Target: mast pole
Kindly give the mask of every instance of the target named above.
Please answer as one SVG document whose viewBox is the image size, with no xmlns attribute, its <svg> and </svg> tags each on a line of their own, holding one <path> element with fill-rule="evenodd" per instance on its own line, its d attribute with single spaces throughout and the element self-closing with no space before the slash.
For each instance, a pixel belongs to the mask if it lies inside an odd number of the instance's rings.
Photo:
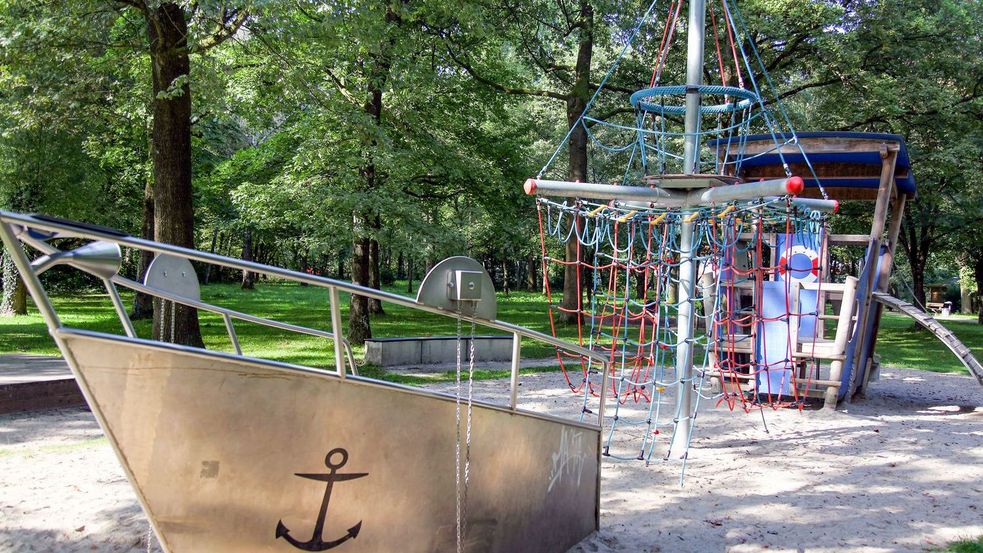
<svg viewBox="0 0 983 553">
<path fill-rule="evenodd" d="M 693 339 L 694 325 L 693 308 L 696 270 L 692 257 L 695 223 L 687 218 L 681 223 L 680 236 L 680 253 L 676 361 L 676 373 L 678 378 L 675 419 L 676 423 L 669 449 L 669 457 L 679 459 L 685 459 L 691 437 L 692 421 L 692 408 L 694 401 Z M 699 88 L 703 82 L 704 48 L 706 9 L 706 0 L 690 0 L 688 17 L 687 82 L 684 149 L 684 173 L 695 174 L 699 172 L 700 128 L 700 107 L 701 99 Z"/>
<path fill-rule="evenodd" d="M 704 54 L 706 7 L 706 0 L 691 0 L 689 6 L 687 62 L 687 71 L 686 84 L 687 88 L 686 101 L 684 155 L 684 163 L 683 172 L 687 174 L 699 174 L 700 122 L 700 114 L 701 96 L 698 90 L 703 84 Z"/>
</svg>

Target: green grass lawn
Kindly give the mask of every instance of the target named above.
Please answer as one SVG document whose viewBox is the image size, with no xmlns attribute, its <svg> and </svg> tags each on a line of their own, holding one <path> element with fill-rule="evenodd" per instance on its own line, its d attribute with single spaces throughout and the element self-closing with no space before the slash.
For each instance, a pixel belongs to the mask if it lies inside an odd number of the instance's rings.
<svg viewBox="0 0 983 553">
<path fill-rule="evenodd" d="M 253 291 L 242 291 L 236 284 L 215 284 L 202 287 L 202 298 L 206 302 L 285 322 L 330 331 L 330 321 L 326 290 L 292 283 L 260 282 Z M 911 320 L 901 315 L 885 312 L 878 340 L 878 350 L 886 366 L 911 367 L 940 372 L 966 372 L 951 352 L 931 334 L 915 326 Z M 316 367 L 333 367 L 333 351 L 331 341 L 237 321 L 236 329 L 245 354 Z M 454 336 L 456 325 L 455 319 L 386 304 L 386 314 L 372 317 L 372 330 L 375 337 L 421 336 Z M 97 293 L 54 296 L 53 303 L 66 326 L 112 333 L 123 333 L 106 295 Z M 57 347 L 47 333 L 41 318 L 33 308 L 28 316 L 0 319 L 0 353 L 23 353 L 58 355 Z M 514 292 L 508 296 L 499 293 L 497 318 L 546 333 L 550 332 L 544 298 L 538 293 Z M 207 348 L 227 351 L 233 350 L 220 317 L 203 312 L 200 317 L 203 337 Z M 943 320 L 978 356 L 983 357 L 983 328 L 970 320 Z M 529 358 L 552 356 L 552 347 L 526 340 L 523 344 L 523 356 Z M 138 336 L 151 338 L 150 321 L 135 321 Z M 576 326 L 558 326 L 559 336 L 575 341 Z M 382 376 L 382 371 L 367 366 L 364 373 L 373 376 Z M 346 323 L 348 297 L 342 296 L 343 317 Z M 389 289 L 394 292 L 405 293 L 405 285 Z M 477 334 L 496 334 L 479 326 Z M 486 378 L 504 376 L 490 370 Z M 420 377 L 407 377 L 412 383 Z M 471 331 L 466 323 L 464 333 Z"/>
<path fill-rule="evenodd" d="M 327 290 L 290 283 L 262 282 L 253 290 L 244 291 L 234 284 L 215 284 L 202 287 L 202 298 L 205 302 L 280 321 L 327 331 L 331 331 Z M 244 354 L 317 367 L 334 367 L 332 342 L 322 338 L 297 334 L 237 320 L 236 331 Z M 374 337 L 427 336 L 452 336 L 456 334 L 456 320 L 386 303 L 386 314 L 372 316 L 371 324 Z M 65 326 L 103 332 L 122 334 L 122 328 L 106 295 L 98 293 L 53 296 L 52 301 Z M 32 305 L 27 316 L 0 319 L 0 353 L 25 353 L 58 356 L 57 348 L 47 332 L 43 320 Z M 537 294 L 518 292 L 498 298 L 499 318 L 549 334 L 549 326 L 542 297 Z M 203 340 L 209 349 L 233 351 L 221 317 L 201 311 L 200 320 Z M 523 355 L 528 358 L 547 357 L 554 353 L 551 347 L 526 340 L 523 344 Z M 136 333 L 143 338 L 152 338 L 150 320 L 134 321 Z M 342 321 L 347 324 L 349 297 L 342 293 Z M 561 336 L 576 337 L 576 327 L 561 327 Z M 477 334 L 502 334 L 479 326 Z M 406 293 L 404 285 L 388 289 L 397 293 Z M 128 305 L 132 296 L 124 293 L 123 298 Z M 471 330 L 466 323 L 462 330 L 466 335 Z M 356 356 L 364 352 L 361 348 L 355 347 Z"/>
<path fill-rule="evenodd" d="M 882 364 L 887 366 L 917 368 L 937 372 L 969 373 L 951 351 L 929 331 L 915 324 L 913 320 L 904 315 L 884 311 L 878 335 L 876 351 L 881 355 Z M 977 359 L 983 359 L 983 327 L 970 318 L 938 321 L 955 333 L 958 338 L 972 350 Z"/>
</svg>

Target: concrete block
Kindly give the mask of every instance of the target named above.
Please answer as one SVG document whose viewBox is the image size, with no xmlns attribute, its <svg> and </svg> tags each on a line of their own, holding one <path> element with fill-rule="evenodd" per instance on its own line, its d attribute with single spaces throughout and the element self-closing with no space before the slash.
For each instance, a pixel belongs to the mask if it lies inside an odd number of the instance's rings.
<svg viewBox="0 0 983 553">
<path fill-rule="evenodd" d="M 455 362 L 457 357 L 457 346 L 458 342 L 456 337 L 423 337 L 417 339 L 421 345 L 421 349 L 420 364 L 435 364 Z M 461 350 L 462 364 L 467 358 L 468 344 L 466 339 L 461 339 Z"/>
<path fill-rule="evenodd" d="M 377 366 L 420 365 L 454 363 L 457 358 L 458 339 L 452 336 L 385 338 L 366 340 L 366 362 Z M 475 361 L 511 361 L 512 336 L 475 336 Z M 470 338 L 462 338 L 461 343 L 462 363 L 466 363 L 470 345 Z"/>
<path fill-rule="evenodd" d="M 379 340 L 366 340 L 366 362 L 372 364 L 380 366 L 407 365 L 421 363 L 421 342 L 416 339 L 379 339 Z"/>
<path fill-rule="evenodd" d="M 481 336 L 475 338 L 475 357 L 476 361 L 510 361 L 512 353 L 512 336 Z"/>
</svg>

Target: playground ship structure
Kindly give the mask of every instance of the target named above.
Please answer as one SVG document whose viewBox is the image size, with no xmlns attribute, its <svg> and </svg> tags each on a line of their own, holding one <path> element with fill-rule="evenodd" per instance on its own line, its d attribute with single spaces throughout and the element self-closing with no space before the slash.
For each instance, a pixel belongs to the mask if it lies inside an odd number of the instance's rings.
<svg viewBox="0 0 983 553">
<path fill-rule="evenodd" d="M 655 24 L 653 2 L 584 111 L 538 175 L 524 183 L 525 193 L 536 196 L 551 328 L 556 336 L 563 320 L 576 324 L 579 345 L 605 354 L 612 368 L 606 391 L 596 381 L 600 374 L 587 359 L 556 352 L 571 389 L 585 400 L 606 392 L 610 400 L 603 455 L 650 461 L 655 456 L 685 460 L 701 399 L 748 411 L 802 405 L 813 396 L 834 409 L 838 401 L 863 393 L 879 371 L 874 345 L 888 283 L 906 199 L 916 192 L 903 139 L 899 136 L 855 133 L 796 133 L 733 0 L 690 0 L 688 6 L 687 42 L 685 83 L 662 85 L 683 3 L 671 1 L 649 86 L 631 94 L 632 122 L 619 124 L 593 116 L 601 92 L 638 36 L 659 36 L 645 26 Z M 831 234 L 828 223 L 843 199 L 876 201 L 871 232 L 863 236 Z M 564 181 L 552 164 L 576 132 L 587 138 L 594 182 Z M 832 275 L 829 250 L 832 245 L 866 246 L 866 262 L 859 276 Z M 950 333 L 939 335 L 980 378 L 979 365 Z M 549 287 L 549 275 L 562 273 L 577 286 L 565 285 L 563 302 Z M 715 63 L 704 63 L 707 48 L 716 53 Z M 716 83 L 703 82 L 705 74 L 719 79 Z M 945 330 L 922 319 L 937 332 Z"/>
<path fill-rule="evenodd" d="M 303 273 L 136 238 L 108 229 L 53 218 L 0 211 L 0 237 L 125 471 L 164 551 L 170 552 L 401 551 L 466 551 L 470 552 L 565 551 L 598 528 L 602 399 L 594 404 L 597 420 L 564 419 L 518 408 L 521 340 L 541 341 L 606 366 L 604 356 L 538 332 L 497 320 L 493 282 L 476 260 L 451 257 L 430 270 L 415 299 Z M 342 328 L 341 293 L 357 294 L 399 306 L 490 328 L 512 337 L 512 376 L 508 395 L 493 403 L 474 401 L 469 393 L 442 394 L 359 376 Z M 193 262 L 249 272 L 323 289 L 330 331 L 298 326 L 203 301 Z M 182 305 L 219 318 L 227 331 L 230 351 L 192 347 L 138 335 L 120 296 L 119 287 L 157 297 L 165 314 Z M 58 266 L 67 266 L 97 279 L 105 287 L 120 322 L 121 336 L 67 326 L 49 299 L 39 276 Z M 330 368 L 307 367 L 243 354 L 236 328 L 244 323 L 323 338 L 333 361 Z M 124 249 L 155 254 L 143 283 L 119 275 Z M 474 355 L 465 354 L 465 377 L 474 373 Z M 469 339 L 458 335 L 458 348 Z"/>
<path fill-rule="evenodd" d="M 769 405 L 798 405 L 816 395 L 829 406 L 863 391 L 878 371 L 874 346 L 882 302 L 902 307 L 939 334 L 983 382 L 983 373 L 966 348 L 933 321 L 885 295 L 904 205 L 915 191 L 903 140 L 891 135 L 795 134 L 772 94 L 762 93 L 744 47 L 751 48 L 730 0 L 710 12 L 715 37 L 725 35 L 737 83 L 703 84 L 707 1 L 690 1 L 686 84 L 659 84 L 683 2 L 673 0 L 654 79 L 631 98 L 636 123 L 623 127 L 591 117 L 592 100 L 578 123 L 614 161 L 623 160 L 614 184 L 564 182 L 545 169 L 524 188 L 538 199 L 546 274 L 556 264 L 576 274 L 575 302 L 550 307 L 555 332 L 560 313 L 577 320 L 578 344 L 497 320 L 494 289 L 478 262 L 452 257 L 431 269 L 414 299 L 326 278 L 135 238 L 113 230 L 40 216 L 0 212 L 0 237 L 115 452 L 165 552 L 386 551 L 563 552 L 598 528 L 600 471 L 602 456 L 651 459 L 663 430 L 672 429 L 666 456 L 685 458 L 699 401 L 705 397 L 749 410 Z M 342 328 L 340 296 L 345 292 L 505 332 L 513 338 L 509 394 L 499 404 L 472 401 L 470 393 L 440 394 L 359 376 Z M 330 330 L 307 328 L 204 302 L 193 262 L 252 272 L 324 289 Z M 231 352 L 191 347 L 138 335 L 119 294 L 119 286 L 156 297 L 167 314 L 180 305 L 219 317 L 227 330 Z M 522 339 L 554 345 L 571 389 L 582 395 L 581 410 L 571 421 L 517 408 Z M 44 291 L 41 274 L 57 266 L 69 266 L 101 281 L 119 318 L 122 335 L 67 327 Z M 244 322 L 324 338 L 334 364 L 328 370 L 244 355 L 235 329 Z M 832 236 L 826 224 L 839 199 L 876 199 L 870 235 Z M 860 276 L 831 283 L 829 245 L 866 245 L 868 258 Z M 155 254 L 143 283 L 119 274 L 124 249 Z M 616 433 L 639 439 L 633 450 L 614 451 Z M 573 260 L 549 256 L 561 247 L 576 252 Z M 662 403 L 673 398 L 672 417 L 663 416 Z M 654 1 L 632 36 L 651 18 Z M 730 75 L 720 53 L 719 75 Z"/>
</svg>

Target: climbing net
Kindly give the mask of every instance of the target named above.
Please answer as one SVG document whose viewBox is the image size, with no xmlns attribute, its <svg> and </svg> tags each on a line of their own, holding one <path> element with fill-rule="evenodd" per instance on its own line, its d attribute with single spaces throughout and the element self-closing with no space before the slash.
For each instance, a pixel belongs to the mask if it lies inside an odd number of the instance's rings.
<svg viewBox="0 0 983 553">
<path fill-rule="evenodd" d="M 693 424 L 701 399 L 748 412 L 766 407 L 802 406 L 819 371 L 819 361 L 796 355 L 799 336 L 817 336 L 815 329 L 821 303 L 802 298 L 796 287 L 821 282 L 828 215 L 795 205 L 785 197 L 753 202 L 734 202 L 714 208 L 636 210 L 613 203 L 557 201 L 538 197 L 537 202 L 544 275 L 576 274 L 572 300 L 560 301 L 545 278 L 549 321 L 554 335 L 574 335 L 579 345 L 607 353 L 611 367 L 608 395 L 610 417 L 604 452 L 611 457 L 651 461 L 662 436 L 676 431 L 679 424 Z M 597 370 L 581 357 L 558 351 L 556 355 L 569 389 L 582 396 L 585 410 L 600 391 Z M 694 370 L 688 379 L 677 368 L 679 310 L 684 301 L 694 301 Z M 693 300 L 680 299 L 680 263 L 684 253 L 697 267 L 696 289 Z M 683 402 L 668 402 L 680 388 L 696 389 L 697 397 L 689 412 L 681 412 Z M 683 222 L 695 224 L 694 240 L 685 251 L 679 239 Z M 615 451 L 626 440 L 637 445 L 627 451 Z M 568 246 L 577 252 L 571 260 L 563 255 Z"/>
<path fill-rule="evenodd" d="M 685 0 L 669 0 L 664 22 L 656 22 L 656 0 L 652 1 L 577 121 L 537 175 L 527 183 L 527 193 L 536 193 L 549 319 L 554 335 L 574 337 L 580 345 L 607 353 L 611 370 L 607 396 L 615 408 L 607 408 L 605 455 L 651 461 L 664 435 L 670 448 L 687 448 L 701 401 L 747 411 L 802 405 L 819 373 L 815 342 L 823 332 L 821 290 L 829 201 L 798 141 L 787 112 L 733 0 L 707 0 L 703 29 L 686 29 L 686 33 L 703 32 L 706 50 L 717 57 L 704 66 L 705 78 L 694 84 L 667 84 L 674 58 L 671 54 Z M 639 50 L 655 53 L 655 64 L 647 86 L 630 95 L 631 117 L 618 119 L 596 114 L 601 92 L 635 41 L 658 36 L 662 39 Z M 793 169 L 811 180 L 824 200 L 802 201 L 774 191 L 775 181 L 752 185 L 735 178 L 760 155 L 776 154 L 790 183 L 794 171 L 784 157 L 788 152 L 805 161 Z M 571 391 L 581 395 L 586 416 L 592 398 L 601 394 L 598 370 L 585 360 L 556 353 Z M 590 168 L 571 162 L 569 174 L 553 164 L 561 150 L 585 143 Z M 773 139 L 769 148 L 749 154 L 747 137 L 763 132 Z M 551 290 L 550 275 L 557 281 L 563 273 L 563 294 Z M 686 453 L 666 451 L 666 457 L 686 459 Z M 744 188 L 716 194 L 734 183 Z M 812 348 L 801 347 L 812 338 Z"/>
</svg>

